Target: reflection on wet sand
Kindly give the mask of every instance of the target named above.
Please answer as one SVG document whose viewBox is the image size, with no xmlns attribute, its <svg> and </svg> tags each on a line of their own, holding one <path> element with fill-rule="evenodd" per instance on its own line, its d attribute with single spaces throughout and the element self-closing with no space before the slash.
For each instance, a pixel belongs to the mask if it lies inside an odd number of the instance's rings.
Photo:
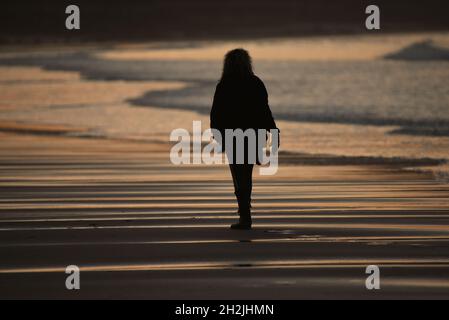
<svg viewBox="0 0 449 320">
<path fill-rule="evenodd" d="M 91 265 L 81 267 L 79 271 L 86 272 L 116 272 L 139 271 L 157 271 L 180 270 L 191 270 L 234 269 L 244 268 L 257 269 L 284 269 L 332 267 L 358 267 L 362 268 L 368 265 L 376 265 L 394 267 L 406 266 L 411 267 L 430 267 L 434 266 L 441 267 L 449 267 L 449 259 L 433 260 L 424 259 L 420 260 L 410 260 L 404 259 L 394 260 L 369 260 L 371 259 L 357 260 L 343 259 L 341 260 L 300 260 L 278 261 L 254 261 L 250 263 L 189 263 L 150 264 L 136 265 L 129 264 L 123 265 Z M 0 274 L 27 273 L 61 273 L 65 271 L 65 267 L 44 267 L 42 268 L 28 268 L 6 269 L 0 269 Z"/>
<path fill-rule="evenodd" d="M 270 177 L 256 176 L 254 200 L 254 230 L 247 232 L 230 231 L 227 226 L 236 218 L 230 179 L 224 166 L 206 167 L 202 166 L 176 167 L 168 163 L 168 145 L 115 140 L 88 139 L 64 136 L 3 133 L 1 141 L 2 155 L 0 159 L 0 253 L 3 258 L 0 264 L 0 280 L 7 291 L 0 291 L 1 297 L 68 297 L 59 281 L 66 265 L 76 264 L 81 268 L 85 285 L 81 293 L 85 298 L 104 297 L 106 287 L 109 297 L 180 298 L 189 287 L 195 297 L 235 298 L 244 296 L 268 298 L 274 289 L 279 290 L 278 298 L 329 297 L 329 292 L 339 292 L 339 297 L 370 297 L 364 286 L 365 267 L 370 264 L 380 265 L 384 279 L 380 296 L 385 297 L 404 297 L 404 291 L 411 297 L 448 297 L 449 289 L 446 279 L 449 266 L 447 256 L 449 241 L 449 186 L 435 181 L 432 176 L 401 170 L 396 166 L 281 166 L 278 176 Z M 40 287 L 36 292 L 27 290 L 27 284 Z"/>
</svg>

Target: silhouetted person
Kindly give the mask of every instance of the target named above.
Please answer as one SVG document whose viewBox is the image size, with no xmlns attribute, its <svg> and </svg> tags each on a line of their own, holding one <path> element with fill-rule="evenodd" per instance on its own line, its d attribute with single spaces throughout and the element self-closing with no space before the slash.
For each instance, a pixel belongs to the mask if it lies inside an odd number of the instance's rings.
<svg viewBox="0 0 449 320">
<path fill-rule="evenodd" d="M 236 144 L 234 139 L 233 161 L 231 162 L 229 150 L 225 150 L 225 129 L 255 129 L 253 130 L 264 129 L 268 130 L 277 128 L 268 104 L 268 95 L 264 84 L 253 72 L 251 59 L 247 51 L 243 49 L 236 49 L 227 53 L 224 60 L 224 65 L 221 80 L 217 84 L 210 116 L 210 128 L 219 130 L 223 140 L 221 145 L 228 155 L 232 177 L 240 215 L 239 223 L 231 225 L 231 229 L 251 229 L 252 222 L 251 217 L 251 207 L 252 175 L 254 162 L 248 161 L 248 140 L 245 140 L 245 151 L 243 164 L 236 164 Z M 255 163 L 260 163 L 258 158 Z"/>
</svg>

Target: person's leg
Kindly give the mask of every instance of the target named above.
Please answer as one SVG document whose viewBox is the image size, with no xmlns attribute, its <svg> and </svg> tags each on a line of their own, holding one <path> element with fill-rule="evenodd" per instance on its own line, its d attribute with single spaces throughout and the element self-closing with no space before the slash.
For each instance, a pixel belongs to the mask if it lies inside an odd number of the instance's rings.
<svg viewBox="0 0 449 320">
<path fill-rule="evenodd" d="M 251 208 L 251 204 L 252 182 L 252 174 L 254 165 L 252 164 L 243 164 L 245 165 L 241 165 L 240 172 L 239 186 L 239 190 L 242 195 L 243 196 L 245 201 L 245 205 Z"/>
<path fill-rule="evenodd" d="M 237 229 L 250 229 L 252 223 L 251 219 L 250 204 L 250 200 L 252 188 L 252 178 L 253 164 L 237 164 L 235 165 L 230 165 L 234 180 L 235 191 L 237 198 L 239 209 L 239 214 L 240 216 L 239 223 L 231 226 L 232 228 Z"/>
<path fill-rule="evenodd" d="M 231 164 L 229 165 L 232 178 L 234 187 L 234 193 L 236 197 L 236 198 L 238 202 L 238 183 L 236 175 L 236 165 Z M 237 213 L 238 215 L 238 210 Z"/>
<path fill-rule="evenodd" d="M 249 194 L 248 203 L 249 201 L 249 208 L 251 209 L 252 207 L 251 202 L 252 188 L 253 186 L 252 177 L 254 165 L 253 164 L 249 164 L 248 167 L 248 175 L 247 179 Z"/>
<path fill-rule="evenodd" d="M 234 193 L 238 202 L 239 195 L 239 189 L 245 189 L 245 188 L 249 190 L 249 207 L 252 208 L 251 202 L 252 184 L 252 175 L 253 165 L 236 165 L 230 164 L 230 170 L 233 182 L 234 188 Z M 245 168 L 241 168 L 241 166 L 248 166 Z M 247 185 L 246 187 L 242 187 L 241 185 Z M 250 171 L 246 174 L 245 171 Z"/>
</svg>

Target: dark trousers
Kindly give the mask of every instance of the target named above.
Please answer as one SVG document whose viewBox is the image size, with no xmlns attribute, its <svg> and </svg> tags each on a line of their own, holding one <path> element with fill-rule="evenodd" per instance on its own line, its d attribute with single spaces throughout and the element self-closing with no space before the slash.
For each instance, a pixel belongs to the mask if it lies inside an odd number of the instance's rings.
<svg viewBox="0 0 449 320">
<path fill-rule="evenodd" d="M 252 175 L 254 164 L 230 164 L 230 170 L 232 175 L 234 186 L 235 194 L 237 198 L 240 213 L 245 213 L 250 211 L 250 206 L 252 187 Z"/>
</svg>

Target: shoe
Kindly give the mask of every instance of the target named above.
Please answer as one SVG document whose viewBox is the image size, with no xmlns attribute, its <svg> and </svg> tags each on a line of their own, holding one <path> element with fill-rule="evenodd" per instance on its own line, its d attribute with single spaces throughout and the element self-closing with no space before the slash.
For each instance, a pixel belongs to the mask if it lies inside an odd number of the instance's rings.
<svg viewBox="0 0 449 320">
<path fill-rule="evenodd" d="M 231 229 L 238 230 L 251 230 L 252 226 L 252 224 L 247 222 L 238 222 L 240 223 L 233 224 L 231 225 Z"/>
<path fill-rule="evenodd" d="M 246 210 L 239 210 L 240 217 L 238 223 L 234 224 L 231 225 L 231 229 L 240 230 L 250 230 L 252 226 L 252 222 L 250 210 L 246 208 Z"/>
</svg>

